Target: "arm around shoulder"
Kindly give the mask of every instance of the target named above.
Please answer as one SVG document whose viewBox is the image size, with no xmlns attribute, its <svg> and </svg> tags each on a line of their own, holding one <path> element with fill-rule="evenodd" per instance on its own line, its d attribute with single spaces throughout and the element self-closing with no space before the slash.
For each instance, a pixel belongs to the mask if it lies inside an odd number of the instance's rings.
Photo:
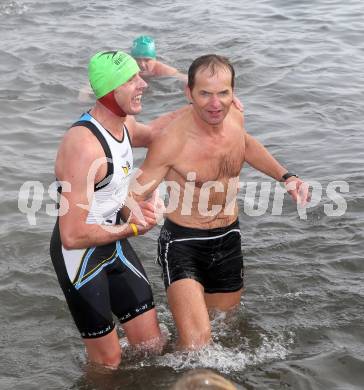
<svg viewBox="0 0 364 390">
<path fill-rule="evenodd" d="M 157 188 L 169 171 L 173 167 L 178 156 L 183 147 L 184 140 L 174 123 L 163 130 L 150 144 L 148 150 L 146 157 L 130 187 L 134 199 L 139 200 L 144 200 Z"/>
<path fill-rule="evenodd" d="M 136 121 L 133 116 L 128 116 L 126 123 L 131 139 L 133 147 L 149 147 L 153 140 L 157 138 L 163 131 L 168 126 L 177 118 L 187 110 L 189 106 L 185 106 L 180 109 L 163 114 L 146 124 L 141 123 Z"/>
</svg>

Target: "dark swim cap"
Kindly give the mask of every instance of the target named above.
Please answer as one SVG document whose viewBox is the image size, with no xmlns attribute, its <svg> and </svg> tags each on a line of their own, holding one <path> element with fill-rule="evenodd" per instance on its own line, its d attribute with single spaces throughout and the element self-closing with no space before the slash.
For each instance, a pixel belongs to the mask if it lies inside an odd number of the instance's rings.
<svg viewBox="0 0 364 390">
<path fill-rule="evenodd" d="M 149 36 L 140 36 L 134 40 L 133 43 L 131 51 L 131 55 L 135 58 L 150 58 L 155 59 L 156 57 L 156 52 L 154 39 Z"/>
<path fill-rule="evenodd" d="M 97 100 L 125 83 L 141 70 L 135 60 L 129 55 L 121 51 L 103 51 L 105 52 L 100 52 L 94 55 L 89 62 L 88 69 L 89 81 Z"/>
</svg>

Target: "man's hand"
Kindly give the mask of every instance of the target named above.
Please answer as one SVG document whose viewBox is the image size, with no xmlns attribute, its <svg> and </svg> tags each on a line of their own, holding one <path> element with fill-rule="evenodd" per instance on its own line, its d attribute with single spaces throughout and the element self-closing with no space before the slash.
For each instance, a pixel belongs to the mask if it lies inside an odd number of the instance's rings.
<svg viewBox="0 0 364 390">
<path fill-rule="evenodd" d="M 293 200 L 302 206 L 304 206 L 310 201 L 311 197 L 309 191 L 309 186 L 305 182 L 300 179 L 296 177 L 292 176 L 287 179 L 284 183 L 288 193 L 289 193 Z"/>
<path fill-rule="evenodd" d="M 129 223 L 133 223 L 137 226 L 139 234 L 143 234 L 155 226 L 162 217 L 163 219 L 164 206 L 164 202 L 159 196 L 157 189 L 153 194 L 152 197 L 146 200 L 136 203 L 138 209 L 132 210 L 129 216 L 128 221 Z"/>
<path fill-rule="evenodd" d="M 234 95 L 233 94 L 233 98 L 232 102 L 237 109 L 242 112 L 244 112 L 244 107 L 240 100 Z"/>
</svg>

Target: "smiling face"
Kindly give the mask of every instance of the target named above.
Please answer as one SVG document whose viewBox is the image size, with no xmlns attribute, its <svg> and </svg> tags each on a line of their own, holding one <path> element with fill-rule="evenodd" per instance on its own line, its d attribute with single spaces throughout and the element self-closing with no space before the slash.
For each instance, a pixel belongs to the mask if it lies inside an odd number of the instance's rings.
<svg viewBox="0 0 364 390">
<path fill-rule="evenodd" d="M 215 66 L 213 72 L 210 67 L 202 68 L 196 71 L 193 88 L 186 87 L 186 92 L 188 99 L 192 102 L 195 112 L 200 119 L 209 125 L 214 126 L 221 124 L 228 113 L 233 100 L 232 77 L 230 69 L 225 66 Z"/>
<path fill-rule="evenodd" d="M 139 113 L 142 109 L 141 100 L 144 89 L 147 87 L 147 83 L 140 77 L 139 72 L 130 79 L 125 83 L 114 90 L 114 96 L 115 100 L 119 106 L 126 114 L 130 115 L 134 115 Z"/>
</svg>

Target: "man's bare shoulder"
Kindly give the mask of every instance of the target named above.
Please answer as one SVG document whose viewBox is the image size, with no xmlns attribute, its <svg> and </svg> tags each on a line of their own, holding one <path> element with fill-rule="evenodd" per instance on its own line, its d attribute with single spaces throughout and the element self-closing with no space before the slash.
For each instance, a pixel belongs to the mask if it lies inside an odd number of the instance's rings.
<svg viewBox="0 0 364 390">
<path fill-rule="evenodd" d="M 229 115 L 228 116 L 229 120 L 231 120 L 233 124 L 244 127 L 244 112 L 243 112 L 238 109 L 233 105 L 232 105 L 229 111 Z"/>
<path fill-rule="evenodd" d="M 188 131 L 186 131 L 188 124 L 191 120 L 191 113 L 184 109 L 180 114 L 173 119 L 153 140 L 148 149 L 148 157 L 159 160 L 167 161 L 173 161 L 181 154 L 188 139 Z"/>
<path fill-rule="evenodd" d="M 68 169 L 77 170 L 77 165 L 81 166 L 86 165 L 91 165 L 96 159 L 104 156 L 104 152 L 100 143 L 94 135 L 90 131 L 90 130 L 82 126 L 76 126 L 71 128 L 65 133 L 58 150 L 56 161 L 56 175 L 61 179 L 63 175 L 74 174 L 71 172 L 67 172 Z"/>
<path fill-rule="evenodd" d="M 124 123 L 127 128 L 130 135 L 132 136 L 132 135 L 135 130 L 136 124 L 137 122 L 134 116 L 132 115 L 127 115 L 126 119 Z"/>
<path fill-rule="evenodd" d="M 83 126 L 74 126 L 67 130 L 62 140 L 60 145 L 59 150 L 65 152 L 76 152 L 93 154 L 98 151 L 102 151 L 102 147 L 97 139 L 89 129 Z"/>
<path fill-rule="evenodd" d="M 230 114 L 234 115 L 235 118 L 241 118 L 239 119 L 243 118 L 244 114 L 244 111 L 242 111 L 235 107 L 236 106 L 232 104 L 229 111 Z"/>
<path fill-rule="evenodd" d="M 178 110 L 175 117 L 161 132 L 155 139 L 152 143 L 158 143 L 162 142 L 163 144 L 167 143 L 174 146 L 181 146 L 186 140 L 188 136 L 188 130 L 189 123 L 192 123 L 191 112 L 189 109 L 184 108 L 179 112 Z"/>
</svg>

